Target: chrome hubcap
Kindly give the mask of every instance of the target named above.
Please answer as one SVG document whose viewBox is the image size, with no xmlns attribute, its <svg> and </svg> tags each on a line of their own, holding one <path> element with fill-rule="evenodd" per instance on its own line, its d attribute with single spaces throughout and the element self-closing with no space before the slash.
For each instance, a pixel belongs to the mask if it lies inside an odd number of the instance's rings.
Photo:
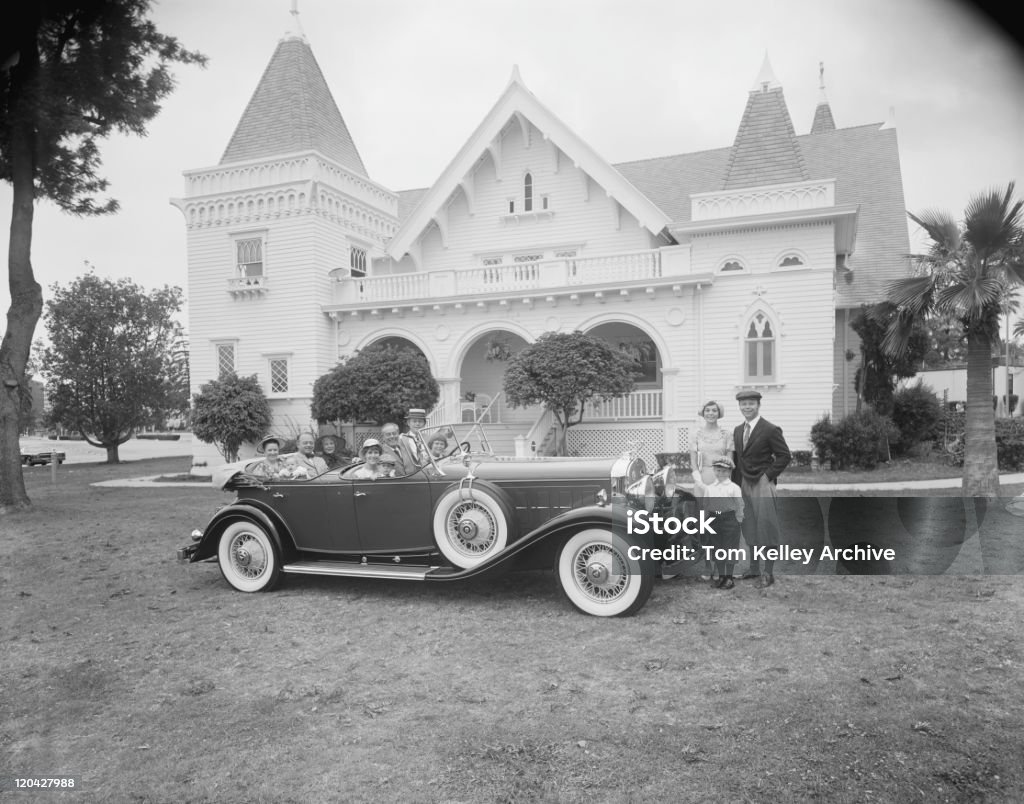
<svg viewBox="0 0 1024 804">
<path fill-rule="evenodd" d="M 242 533 L 235 538 L 231 546 L 231 553 L 232 563 L 236 571 L 241 575 L 247 578 L 257 578 L 265 571 L 267 564 L 267 555 L 261 542 L 254 536 L 248 533 Z"/>
<path fill-rule="evenodd" d="M 486 509 L 474 502 L 466 502 L 456 506 L 448 517 L 450 540 L 455 546 L 464 552 L 472 554 L 478 554 L 485 551 L 493 544 L 497 534 L 497 524 Z"/>
<path fill-rule="evenodd" d="M 628 584 L 629 576 L 625 559 L 618 551 L 608 544 L 588 544 L 578 551 L 574 561 L 574 575 L 579 589 L 585 594 L 595 600 L 606 601 L 621 595 Z"/>
</svg>

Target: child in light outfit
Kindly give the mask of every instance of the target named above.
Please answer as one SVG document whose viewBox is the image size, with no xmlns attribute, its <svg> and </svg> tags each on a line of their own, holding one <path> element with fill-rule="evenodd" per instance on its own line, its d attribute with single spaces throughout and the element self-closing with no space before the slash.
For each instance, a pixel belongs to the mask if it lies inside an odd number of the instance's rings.
<svg viewBox="0 0 1024 804">
<path fill-rule="evenodd" d="M 709 534 L 712 548 L 721 549 L 738 549 L 744 512 L 744 503 L 740 487 L 730 479 L 734 465 L 730 457 L 724 456 L 714 460 L 712 464 L 716 480 L 707 485 L 702 480 L 700 472 L 694 470 L 692 474 L 695 484 L 694 492 L 702 501 L 702 507 L 714 515 L 712 527 L 715 531 L 714 535 Z M 718 580 L 713 584 L 720 589 L 734 589 L 733 573 L 735 561 L 716 561 Z"/>
<path fill-rule="evenodd" d="M 278 477 L 282 479 L 308 479 L 309 475 L 307 469 L 303 466 L 299 466 L 297 457 L 293 455 L 285 458 L 283 463 L 285 464 Z"/>
</svg>

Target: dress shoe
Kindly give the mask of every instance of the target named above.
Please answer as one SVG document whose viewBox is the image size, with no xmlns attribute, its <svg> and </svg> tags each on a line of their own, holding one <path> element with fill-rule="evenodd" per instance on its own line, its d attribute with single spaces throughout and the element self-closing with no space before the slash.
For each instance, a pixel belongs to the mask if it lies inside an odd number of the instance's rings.
<svg viewBox="0 0 1024 804">
<path fill-rule="evenodd" d="M 751 579 L 760 578 L 761 576 L 759 572 L 750 571 L 743 573 L 742 578 L 743 580 L 747 580 Z"/>
<path fill-rule="evenodd" d="M 728 577 L 718 584 L 717 583 L 717 588 L 725 590 L 729 590 L 735 588 L 735 583 L 733 579 Z"/>
</svg>

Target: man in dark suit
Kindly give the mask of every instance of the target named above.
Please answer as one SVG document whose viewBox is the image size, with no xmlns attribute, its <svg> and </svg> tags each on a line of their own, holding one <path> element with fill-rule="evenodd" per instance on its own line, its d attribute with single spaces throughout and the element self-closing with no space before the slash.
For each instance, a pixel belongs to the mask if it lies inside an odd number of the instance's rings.
<svg viewBox="0 0 1024 804">
<path fill-rule="evenodd" d="M 750 566 L 743 579 L 758 578 L 758 586 L 764 588 L 774 583 L 773 570 L 775 562 L 765 560 L 763 575 L 753 553 L 753 546 L 775 547 L 780 544 L 781 537 L 776 502 L 776 481 L 792 458 L 781 429 L 760 416 L 761 393 L 752 389 L 738 392 L 736 398 L 745 422 L 734 429 L 734 444 L 736 459 L 733 480 L 742 490 L 746 512 L 741 528 L 749 552 Z"/>
</svg>

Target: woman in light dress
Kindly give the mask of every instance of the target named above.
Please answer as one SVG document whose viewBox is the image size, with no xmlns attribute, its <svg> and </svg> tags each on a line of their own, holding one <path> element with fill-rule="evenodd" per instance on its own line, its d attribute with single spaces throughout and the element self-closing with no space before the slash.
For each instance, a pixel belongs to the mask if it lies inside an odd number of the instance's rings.
<svg viewBox="0 0 1024 804">
<path fill-rule="evenodd" d="M 713 400 L 705 403 L 700 412 L 704 426 L 697 427 L 691 440 L 690 461 L 691 468 L 695 473 L 699 473 L 703 485 L 709 486 L 715 482 L 716 476 L 713 466 L 714 462 L 724 457 L 732 459 L 734 450 L 732 436 L 728 430 L 720 428 L 718 423 L 724 414 L 723 406 Z M 715 567 L 713 561 L 706 561 L 704 573 L 700 576 L 702 580 L 708 580 L 715 577 Z"/>
<path fill-rule="evenodd" d="M 691 444 L 690 457 L 691 469 L 699 471 L 704 484 L 709 485 L 715 481 L 715 475 L 712 464 L 717 458 L 726 457 L 732 458 L 733 446 L 731 433 L 727 430 L 720 428 L 718 424 L 724 413 L 722 406 L 713 400 L 706 403 L 701 410 L 703 426 L 696 428 Z"/>
<path fill-rule="evenodd" d="M 261 479 L 269 480 L 277 478 L 286 465 L 280 455 L 280 449 L 283 441 L 277 436 L 269 435 L 262 440 L 258 446 L 257 451 L 264 454 L 264 459 L 248 469 L 250 474 Z"/>
</svg>

